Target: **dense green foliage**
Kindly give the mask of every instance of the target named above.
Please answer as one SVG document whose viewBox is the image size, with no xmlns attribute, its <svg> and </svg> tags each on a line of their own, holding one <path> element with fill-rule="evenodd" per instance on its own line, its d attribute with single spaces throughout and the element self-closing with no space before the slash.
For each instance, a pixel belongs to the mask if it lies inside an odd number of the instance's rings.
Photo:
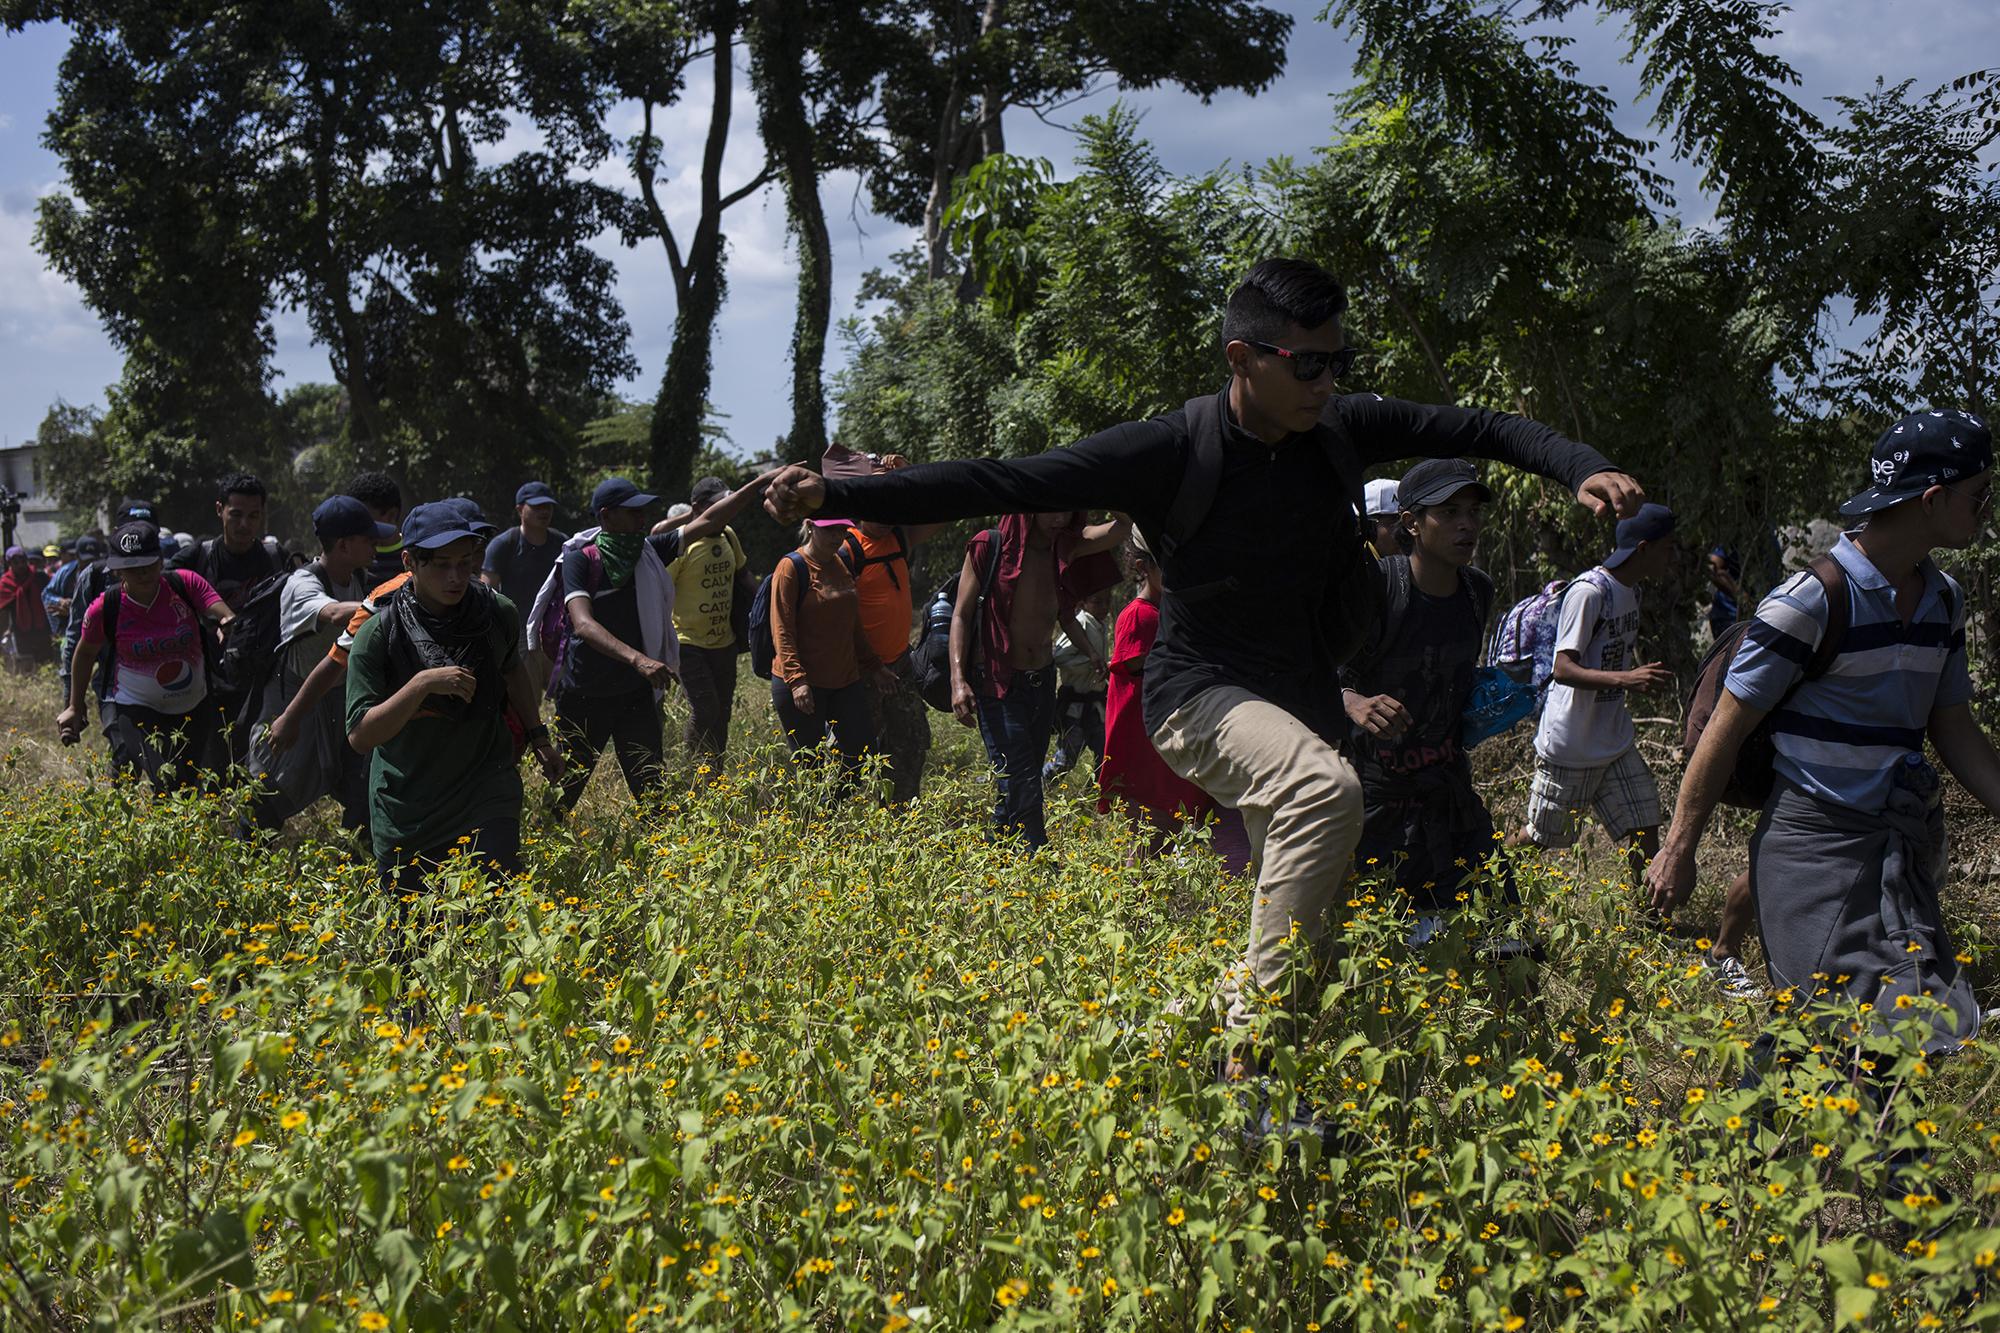
<svg viewBox="0 0 2000 1333">
<path fill-rule="evenodd" d="M 6 1160 L 0 1303 L 15 1326 L 401 1328 L 692 1327 L 1307 1329 L 1420 1327 L 1647 1328 L 1678 1318 L 1764 1327 L 1991 1325 L 2000 1315 L 1984 1294 L 2000 1236 L 1990 1043 L 1927 1063 L 1897 1040 L 1777 1023 L 1792 1065 L 1759 1097 L 1735 1090 L 1759 1011 L 1720 1001 L 1685 943 L 1647 930 L 1584 860 L 1523 861 L 1528 909 L 1552 959 L 1531 1002 L 1468 953 L 1463 932 L 1421 953 L 1404 947 L 1402 906 L 1362 879 L 1335 906 L 1336 949 L 1296 1042 L 1276 1051 L 1278 1098 L 1302 1091 L 1330 1109 L 1344 1136 L 1336 1151 L 1244 1137 L 1258 1094 L 1215 1083 L 1214 984 L 1241 944 L 1248 885 L 1225 879 L 1200 845 L 1130 868 L 1130 827 L 1059 801 L 1055 853 L 1029 861 L 978 836 L 983 786 L 948 768 L 912 812 L 827 806 L 818 783 L 784 774 L 765 750 L 702 790 L 638 815 L 593 799 L 573 830 L 532 818 L 528 878 L 493 889 L 455 871 L 405 901 L 386 900 L 338 841 L 252 854 L 226 837 L 220 810 L 73 782 L 10 783 L 0 827 L 0 955 L 15 983 L 0 1001 L 0 1153 Z M 1881 1156 L 1921 1148 L 1934 1164 L 1891 1183 Z M 1848 1078 L 1857 1058 L 1897 1095 L 1877 1107 Z M 1974 952 L 1988 922 L 1959 923 Z"/>
</svg>

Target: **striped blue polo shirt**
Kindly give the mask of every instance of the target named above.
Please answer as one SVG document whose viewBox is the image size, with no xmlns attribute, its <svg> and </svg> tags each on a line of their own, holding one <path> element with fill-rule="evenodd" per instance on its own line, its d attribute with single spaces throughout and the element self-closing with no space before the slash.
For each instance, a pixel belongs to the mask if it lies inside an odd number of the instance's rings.
<svg viewBox="0 0 2000 1333">
<path fill-rule="evenodd" d="M 1965 651 L 1965 599 L 1959 586 L 1927 559 L 1921 567 L 1925 590 L 1907 628 L 1897 614 L 1892 583 L 1867 558 L 1848 533 L 1829 552 L 1847 573 L 1851 625 L 1827 673 L 1817 680 L 1798 683 L 1825 630 L 1828 612 L 1824 585 L 1809 571 L 1795 576 L 1762 600 L 1726 678 L 1724 687 L 1746 705 L 1772 713 L 1776 772 L 1818 798 L 1866 812 L 1886 809 L 1895 766 L 1906 754 L 1922 751 L 1928 719 L 1935 709 L 1968 703 L 1973 695 Z M 1800 688 L 1787 700 L 1783 696 L 1797 682 Z"/>
</svg>

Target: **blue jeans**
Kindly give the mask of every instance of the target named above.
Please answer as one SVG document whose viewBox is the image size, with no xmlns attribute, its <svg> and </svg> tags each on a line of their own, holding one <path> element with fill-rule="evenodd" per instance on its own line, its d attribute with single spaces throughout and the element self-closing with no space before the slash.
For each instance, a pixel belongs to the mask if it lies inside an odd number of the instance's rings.
<svg viewBox="0 0 2000 1333">
<path fill-rule="evenodd" d="M 1042 769 L 1054 720 L 1056 669 L 1052 666 L 1037 670 L 1013 672 L 1008 693 L 1003 699 L 980 695 L 977 701 L 978 728 L 995 771 L 997 792 L 993 818 L 999 831 L 1019 833 L 1033 848 L 1047 843 L 1044 820 Z"/>
</svg>

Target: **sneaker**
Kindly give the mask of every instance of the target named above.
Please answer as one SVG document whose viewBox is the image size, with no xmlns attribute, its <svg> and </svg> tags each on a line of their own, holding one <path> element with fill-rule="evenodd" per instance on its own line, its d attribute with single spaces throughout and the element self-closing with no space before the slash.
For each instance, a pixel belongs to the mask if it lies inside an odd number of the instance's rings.
<svg viewBox="0 0 2000 1333">
<path fill-rule="evenodd" d="M 1755 1000 L 1767 995 L 1765 987 L 1756 980 L 1738 957 L 1732 956 L 1717 960 L 1711 955 L 1704 959 L 1717 984 L 1728 998 L 1739 1000 Z"/>
</svg>

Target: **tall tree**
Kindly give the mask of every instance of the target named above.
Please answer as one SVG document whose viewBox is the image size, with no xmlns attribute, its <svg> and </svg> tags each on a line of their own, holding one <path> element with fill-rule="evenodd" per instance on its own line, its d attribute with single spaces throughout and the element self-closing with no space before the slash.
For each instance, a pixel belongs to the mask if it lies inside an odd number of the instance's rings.
<svg viewBox="0 0 2000 1333">
<path fill-rule="evenodd" d="M 741 0 L 700 0 L 678 7 L 659 0 L 638 0 L 618 11 L 600 55 L 618 95 L 637 101 L 642 125 L 628 145 L 631 170 L 640 191 L 641 210 L 630 239 L 656 239 L 665 249 L 677 307 L 667 362 L 654 403 L 648 452 L 650 484 L 664 494 L 682 494 L 689 487 L 710 390 L 715 325 L 726 295 L 727 238 L 722 227 L 727 210 L 759 193 L 775 175 L 770 164 L 762 161 L 742 184 L 727 189 L 723 180 L 734 107 L 734 52 L 747 16 Z M 663 198 L 662 139 L 656 131 L 657 117 L 684 94 L 690 72 L 705 58 L 711 67 L 709 113 L 697 179 L 697 220 L 684 239 L 669 218 Z"/>
<path fill-rule="evenodd" d="M 1046 111 L 1109 80 L 1133 89 L 1173 83 L 1205 99 L 1224 89 L 1264 90 L 1282 73 L 1291 17 L 1251 0 L 899 0 L 899 21 L 883 25 L 878 50 L 884 73 L 880 106 L 883 146 L 868 178 L 876 209 L 898 221 L 922 227 L 928 271 L 933 279 L 945 278 L 953 266 L 944 235 L 944 217 L 958 182 L 980 159 L 1005 150 L 1004 115 L 1014 108 Z"/>
<path fill-rule="evenodd" d="M 785 195 L 799 269 L 796 314 L 791 352 L 793 414 L 785 448 L 793 459 L 817 458 L 827 445 L 823 367 L 832 307 L 832 243 L 820 187 L 824 173 L 841 168 L 862 169 L 876 161 L 880 145 L 873 133 L 883 53 L 900 17 L 896 0 L 753 0 L 748 35 L 761 136 Z"/>
<path fill-rule="evenodd" d="M 76 281 L 120 344 L 196 378 L 259 383 L 270 351 L 269 314 L 281 305 L 302 309 L 351 404 L 355 435 L 378 457 L 439 485 L 459 485 L 560 453 L 572 410 L 628 372 L 627 329 L 611 290 L 613 267 L 585 243 L 625 219 L 621 196 L 580 176 L 607 152 L 601 83 L 583 30 L 555 0 L 449 0 L 417 7 L 325 0 L 287 6 L 157 5 L 136 0 L 0 0 L 0 22 L 61 21 L 72 30 L 46 138 L 63 163 L 71 193 L 45 202 L 39 238 L 53 265 Z M 499 157 L 509 131 L 526 131 L 535 147 Z"/>
</svg>

